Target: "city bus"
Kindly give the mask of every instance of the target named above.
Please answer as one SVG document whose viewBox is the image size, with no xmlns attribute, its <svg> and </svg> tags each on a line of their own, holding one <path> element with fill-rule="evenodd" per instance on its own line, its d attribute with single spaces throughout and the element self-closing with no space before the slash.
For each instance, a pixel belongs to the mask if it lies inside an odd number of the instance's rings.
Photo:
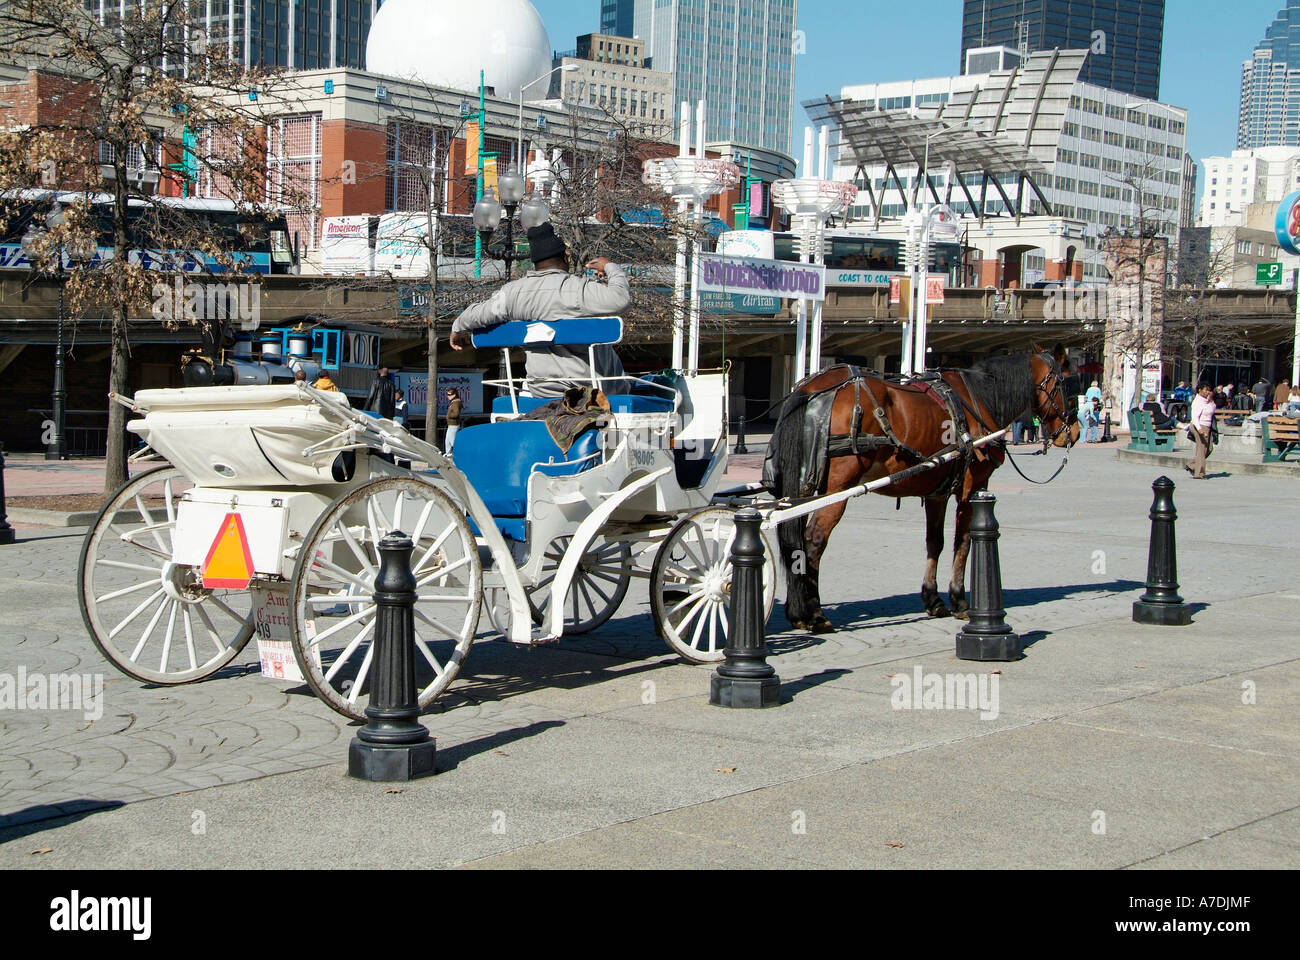
<svg viewBox="0 0 1300 960">
<path fill-rule="evenodd" d="M 824 253 L 827 287 L 888 287 L 892 277 L 905 275 L 901 240 L 850 229 L 826 230 Z M 794 262 L 798 260 L 795 233 L 758 230 L 724 232 L 718 240 L 718 253 Z M 944 277 L 947 287 L 965 286 L 967 282 L 962 269 L 962 245 L 954 242 L 931 243 L 929 274 Z"/>
<path fill-rule="evenodd" d="M 214 240 L 219 248 L 234 253 L 234 261 L 246 274 L 297 274 L 299 259 L 283 211 L 258 216 L 238 208 L 231 200 L 159 197 L 129 200 L 129 259 L 153 270 L 180 270 L 199 273 L 225 273 L 228 269 L 215 259 L 197 250 L 160 249 L 154 236 L 188 234 Z M 32 266 L 22 245 L 23 236 L 32 225 L 40 229 L 47 215 L 57 208 L 89 203 L 96 228 L 96 253 L 90 264 L 114 257 L 112 199 L 108 194 L 88 194 L 25 189 L 0 195 L 0 270 L 32 270 Z"/>
</svg>

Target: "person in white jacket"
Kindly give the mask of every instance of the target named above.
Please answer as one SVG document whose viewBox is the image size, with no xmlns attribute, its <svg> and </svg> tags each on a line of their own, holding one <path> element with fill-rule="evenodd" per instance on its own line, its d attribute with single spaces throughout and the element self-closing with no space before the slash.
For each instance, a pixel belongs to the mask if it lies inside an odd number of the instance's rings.
<svg viewBox="0 0 1300 960">
<path fill-rule="evenodd" d="M 457 351 L 472 346 L 471 331 L 486 329 L 508 321 L 544 321 L 580 317 L 620 315 L 631 303 L 629 283 L 623 269 L 602 256 L 585 265 L 596 273 L 596 279 L 571 275 L 567 249 L 549 222 L 527 231 L 534 271 L 503 286 L 487 300 L 470 306 L 454 322 L 449 344 Z M 539 343 L 526 346 L 528 383 L 523 394 L 545 398 L 562 396 L 566 389 L 591 382 L 586 347 Z M 601 378 L 619 378 L 625 375 L 620 359 L 610 345 L 600 345 L 595 348 L 596 375 Z M 607 393 L 626 393 L 630 381 L 611 379 L 598 384 Z"/>
</svg>

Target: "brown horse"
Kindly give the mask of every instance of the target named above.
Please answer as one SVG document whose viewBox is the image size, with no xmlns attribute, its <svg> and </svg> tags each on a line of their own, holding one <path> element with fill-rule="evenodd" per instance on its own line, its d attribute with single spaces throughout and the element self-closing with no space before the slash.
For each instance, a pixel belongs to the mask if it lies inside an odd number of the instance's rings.
<svg viewBox="0 0 1300 960">
<path fill-rule="evenodd" d="M 919 497 L 925 501 L 927 561 L 921 594 L 928 615 L 968 618 L 965 583 L 972 495 L 984 489 L 1005 455 L 1005 446 L 996 442 L 974 449 L 967 442 L 1003 429 L 1030 407 L 1040 419 L 1044 437 L 1057 447 L 1073 446 L 1079 435 L 1075 398 L 1064 395 L 1063 352 L 1058 349 L 1056 356 L 1041 352 L 993 358 L 967 370 L 940 370 L 932 379 L 890 380 L 847 366 L 832 367 L 801 382 L 784 403 L 769 448 L 764 481 L 775 496 L 796 499 L 831 494 L 911 468 L 932 455 L 960 448 L 967 451 L 951 465 L 926 470 L 875 491 L 890 498 Z M 819 593 L 819 565 L 831 534 L 848 504 L 844 501 L 780 525 L 778 535 L 787 584 L 786 615 L 793 627 L 819 633 L 835 629 L 822 612 Z M 949 589 L 951 611 L 940 596 L 936 579 L 948 499 L 957 499 L 953 565 Z"/>
</svg>

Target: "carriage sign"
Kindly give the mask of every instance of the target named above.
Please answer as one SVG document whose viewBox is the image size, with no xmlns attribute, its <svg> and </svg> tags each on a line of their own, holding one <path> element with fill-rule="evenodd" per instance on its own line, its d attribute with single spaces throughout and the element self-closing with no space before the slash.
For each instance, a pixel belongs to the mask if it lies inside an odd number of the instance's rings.
<svg viewBox="0 0 1300 960">
<path fill-rule="evenodd" d="M 815 301 L 825 300 L 826 272 L 824 265 L 799 263 L 716 254 L 701 254 L 698 290 L 703 293 L 734 293 L 809 299 Z"/>
</svg>

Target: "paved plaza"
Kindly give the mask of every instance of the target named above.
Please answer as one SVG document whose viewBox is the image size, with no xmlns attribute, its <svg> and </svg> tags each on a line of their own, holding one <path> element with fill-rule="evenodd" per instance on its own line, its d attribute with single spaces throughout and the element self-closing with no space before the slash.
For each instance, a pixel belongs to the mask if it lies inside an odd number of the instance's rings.
<svg viewBox="0 0 1300 960">
<path fill-rule="evenodd" d="M 35 709 L 0 709 L 0 868 L 371 867 L 1295 867 L 1300 864 L 1300 663 L 1296 639 L 1300 592 L 1294 561 L 1295 479 L 1234 475 L 1194 483 L 1175 469 L 1180 581 L 1197 612 L 1191 627 L 1141 627 L 1129 615 L 1145 577 L 1153 466 L 1116 462 L 1113 449 L 1079 447 L 1063 475 L 1049 486 L 1029 486 L 1007 466 L 994 477 L 1008 621 L 1032 644 L 1017 664 L 974 664 L 954 659 L 954 621 L 924 618 L 918 593 L 924 556 L 921 506 L 872 496 L 851 503 L 823 565 L 823 599 L 838 632 L 817 637 L 789 631 L 779 602 L 767 629 L 785 702 L 767 711 L 725 710 L 707 704 L 710 669 L 680 663 L 655 636 L 642 581 L 635 582 L 618 616 L 595 634 L 524 650 L 496 640 L 476 645 L 459 677 L 425 720 L 438 740 L 439 775 L 396 788 L 350 780 L 344 772 L 351 727 L 300 687 L 286 687 L 256 675 L 255 647 L 213 680 L 184 687 L 149 687 L 117 674 L 95 650 L 80 619 L 74 579 L 83 530 L 17 524 L 20 543 L 0 548 L 0 674 L 99 674 L 103 677 L 102 715 Z M 907 709 L 898 692 L 929 675 L 975 674 L 987 709 Z M 1031 476 L 1049 476 L 1056 456 L 1019 458 Z M 11 495 L 25 466 L 10 462 Z M 757 467 L 751 459 L 735 465 L 737 478 Z"/>
</svg>

